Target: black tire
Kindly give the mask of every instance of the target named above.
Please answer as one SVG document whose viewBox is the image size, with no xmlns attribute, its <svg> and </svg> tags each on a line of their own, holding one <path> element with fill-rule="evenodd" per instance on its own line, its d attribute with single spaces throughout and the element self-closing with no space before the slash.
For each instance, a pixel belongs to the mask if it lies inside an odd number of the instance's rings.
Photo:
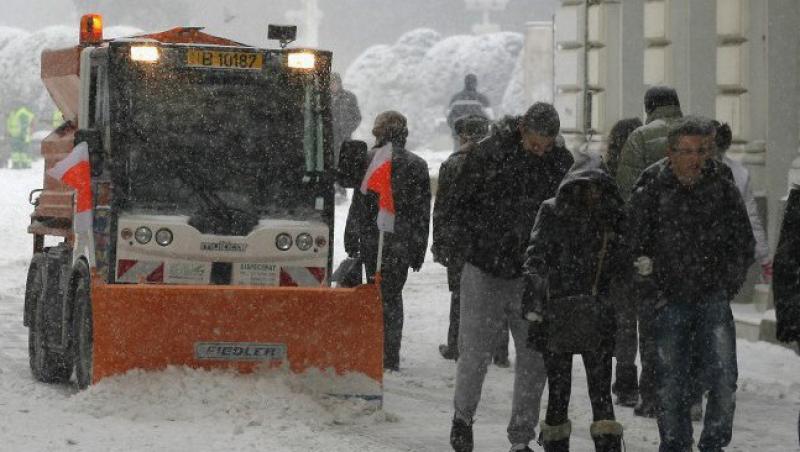
<svg viewBox="0 0 800 452">
<path fill-rule="evenodd" d="M 79 389 L 84 389 L 92 384 L 93 366 L 93 337 L 90 274 L 87 264 L 81 260 L 76 264 L 73 291 L 73 348 L 73 360 L 75 367 L 76 384 Z"/>
<path fill-rule="evenodd" d="M 47 281 L 45 265 L 39 265 L 31 288 L 35 293 L 33 312 L 33 323 L 29 329 L 29 357 L 32 374 L 37 380 L 48 383 L 63 383 L 68 382 L 72 373 L 72 364 L 68 353 L 61 353 L 50 349 L 46 343 L 44 331 L 47 327 L 44 316 L 44 307 L 46 292 L 44 282 Z"/>
<path fill-rule="evenodd" d="M 43 289 L 41 269 L 44 265 L 45 259 L 43 254 L 38 253 L 33 256 L 28 271 L 26 282 L 24 310 L 25 322 L 29 329 L 29 363 L 33 377 L 39 380 L 38 369 L 35 364 L 37 361 L 37 347 L 33 346 L 36 342 L 34 337 L 35 333 L 35 309 Z"/>
</svg>

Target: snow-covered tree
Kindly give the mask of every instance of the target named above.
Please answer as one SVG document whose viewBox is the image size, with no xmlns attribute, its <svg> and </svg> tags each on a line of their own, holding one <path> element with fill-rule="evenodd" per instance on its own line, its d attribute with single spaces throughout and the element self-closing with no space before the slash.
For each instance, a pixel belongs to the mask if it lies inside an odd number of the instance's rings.
<svg viewBox="0 0 800 452">
<path fill-rule="evenodd" d="M 358 97 L 364 119 L 359 130 L 362 137 L 368 135 L 373 120 L 379 112 L 391 109 L 399 111 L 408 117 L 410 131 L 409 142 L 411 146 L 424 145 L 434 138 L 445 117 L 449 101 L 452 95 L 463 88 L 464 75 L 475 72 L 479 80 L 479 90 L 487 95 L 494 106 L 500 105 L 515 63 L 522 47 L 523 39 L 520 34 L 507 32 L 475 36 L 460 35 L 442 38 L 440 34 L 430 29 L 417 29 L 404 34 L 392 45 L 379 45 L 368 48 L 348 69 L 345 76 L 345 87 L 355 92 Z"/>
</svg>

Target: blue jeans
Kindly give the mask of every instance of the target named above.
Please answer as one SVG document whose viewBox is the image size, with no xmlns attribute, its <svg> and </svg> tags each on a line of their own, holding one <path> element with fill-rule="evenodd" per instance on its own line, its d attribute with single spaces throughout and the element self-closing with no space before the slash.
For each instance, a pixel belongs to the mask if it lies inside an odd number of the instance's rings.
<svg viewBox="0 0 800 452">
<path fill-rule="evenodd" d="M 728 300 L 720 296 L 709 301 L 689 302 L 669 302 L 656 313 L 656 344 L 658 352 L 658 393 L 661 405 L 658 421 L 661 442 L 659 452 L 682 452 L 690 450 L 693 433 L 690 415 L 694 385 L 691 367 L 693 352 L 698 354 L 700 367 L 698 375 L 701 380 L 700 384 L 709 391 L 704 426 L 698 445 L 700 451 L 719 451 L 731 442 L 738 374 L 734 321 Z"/>
</svg>

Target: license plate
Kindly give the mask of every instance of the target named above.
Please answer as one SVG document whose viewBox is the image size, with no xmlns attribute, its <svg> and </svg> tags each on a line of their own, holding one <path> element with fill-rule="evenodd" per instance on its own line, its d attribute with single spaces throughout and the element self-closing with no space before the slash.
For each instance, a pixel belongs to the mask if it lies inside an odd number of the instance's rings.
<svg viewBox="0 0 800 452">
<path fill-rule="evenodd" d="M 187 53 L 187 65 L 191 67 L 214 68 L 251 70 L 258 70 L 263 67 L 264 55 L 260 53 L 244 52 L 218 51 L 213 51 L 193 49 L 189 49 Z"/>
<path fill-rule="evenodd" d="M 257 263 L 239 263 L 234 265 L 233 280 L 234 284 L 239 285 L 250 285 L 277 286 L 279 283 L 279 269 L 277 264 Z"/>
</svg>

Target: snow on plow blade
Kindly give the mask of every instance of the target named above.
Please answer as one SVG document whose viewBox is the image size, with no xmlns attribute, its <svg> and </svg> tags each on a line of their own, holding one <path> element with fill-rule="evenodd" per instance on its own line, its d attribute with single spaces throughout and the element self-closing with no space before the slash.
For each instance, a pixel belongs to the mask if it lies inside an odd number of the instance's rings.
<svg viewBox="0 0 800 452">
<path fill-rule="evenodd" d="M 316 369 L 342 376 L 325 392 L 336 396 L 359 397 L 380 402 L 382 398 L 383 321 L 379 290 L 376 285 L 364 285 L 351 289 L 240 286 L 160 285 L 111 285 L 94 280 L 92 288 L 93 330 L 93 382 L 133 369 L 156 370 L 171 365 L 182 365 L 194 368 L 232 368 L 242 372 L 251 372 L 259 366 L 287 366 L 294 374 Z"/>
</svg>

